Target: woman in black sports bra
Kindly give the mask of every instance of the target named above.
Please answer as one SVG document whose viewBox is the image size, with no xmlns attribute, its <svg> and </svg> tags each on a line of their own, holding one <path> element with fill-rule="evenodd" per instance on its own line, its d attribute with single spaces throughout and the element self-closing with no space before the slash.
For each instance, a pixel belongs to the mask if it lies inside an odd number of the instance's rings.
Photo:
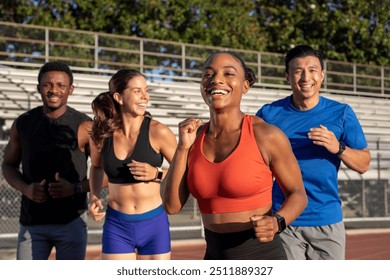
<svg viewBox="0 0 390 280">
<path fill-rule="evenodd" d="M 170 259 L 170 238 L 168 217 L 162 206 L 162 201 L 160 193 L 160 184 L 163 174 L 161 167 L 164 159 L 170 164 L 177 145 L 176 137 L 167 126 L 153 119 L 146 110 L 149 99 L 148 88 L 144 75 L 134 69 L 121 69 L 113 75 L 109 82 L 109 91 L 100 94 L 92 101 L 92 108 L 95 117 L 91 133 L 91 137 L 96 146 L 91 148 L 90 186 L 91 190 L 89 212 L 96 221 L 100 221 L 105 217 L 102 240 L 102 259 Z M 105 212 L 100 196 L 104 175 L 107 174 L 109 198 L 107 208 Z"/>
</svg>

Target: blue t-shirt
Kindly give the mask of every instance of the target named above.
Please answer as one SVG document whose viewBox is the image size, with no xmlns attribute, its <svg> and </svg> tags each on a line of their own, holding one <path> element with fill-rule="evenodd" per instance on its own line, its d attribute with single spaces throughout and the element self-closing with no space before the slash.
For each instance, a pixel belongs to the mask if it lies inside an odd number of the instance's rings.
<svg viewBox="0 0 390 280">
<path fill-rule="evenodd" d="M 291 103 L 291 96 L 287 97 L 265 105 L 258 111 L 256 115 L 262 118 L 267 122 L 277 126 L 286 134 L 290 141 L 294 153 L 298 161 L 301 170 L 303 181 L 309 201 L 307 206 L 303 212 L 291 225 L 296 226 L 320 226 L 332 224 L 342 221 L 343 216 L 342 211 L 341 201 L 338 190 L 338 172 L 341 161 L 338 156 L 327 151 L 324 147 L 313 144 L 307 135 L 311 128 L 319 127 L 320 124 L 326 126 L 328 130 L 333 131 L 337 139 L 343 141 L 348 147 L 356 149 L 363 149 L 367 147 L 367 142 L 361 126 L 352 108 L 348 105 L 320 96 L 319 102 L 314 108 L 305 111 L 295 109 Z M 275 179 L 273 190 L 273 210 L 278 211 L 285 200 L 285 197 L 278 184 Z"/>
</svg>

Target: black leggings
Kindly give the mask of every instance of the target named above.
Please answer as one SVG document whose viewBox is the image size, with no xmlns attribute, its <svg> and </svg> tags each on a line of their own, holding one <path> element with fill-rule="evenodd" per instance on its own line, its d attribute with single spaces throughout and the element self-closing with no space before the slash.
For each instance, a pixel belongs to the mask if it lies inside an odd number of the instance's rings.
<svg viewBox="0 0 390 280">
<path fill-rule="evenodd" d="M 229 233 L 215 233 L 205 228 L 205 237 L 207 246 L 204 258 L 206 260 L 288 260 L 279 235 L 275 235 L 274 240 L 270 242 L 261 242 L 257 240 L 253 229 L 239 232 Z"/>
</svg>

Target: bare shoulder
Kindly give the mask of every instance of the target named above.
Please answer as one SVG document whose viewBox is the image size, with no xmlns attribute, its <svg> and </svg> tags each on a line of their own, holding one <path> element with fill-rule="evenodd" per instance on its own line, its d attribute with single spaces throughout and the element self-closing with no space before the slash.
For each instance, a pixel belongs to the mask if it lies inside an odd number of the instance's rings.
<svg viewBox="0 0 390 280">
<path fill-rule="evenodd" d="M 152 146 L 155 150 L 160 151 L 167 160 L 171 162 L 174 152 L 174 148 L 176 147 L 177 143 L 176 137 L 170 128 L 166 125 L 156 120 L 152 119 L 150 125 L 149 133 L 150 137 L 150 142 Z"/>
<path fill-rule="evenodd" d="M 262 119 L 256 116 L 253 116 L 252 122 L 255 138 L 259 149 L 262 155 L 265 162 L 269 165 L 277 159 L 285 156 L 290 153 L 291 148 L 290 143 L 287 137 L 280 128 L 276 126 L 266 122 Z"/>
<path fill-rule="evenodd" d="M 166 125 L 158 121 L 159 120 L 152 119 L 150 125 L 150 132 L 152 136 L 159 137 L 168 137 L 174 135 L 171 129 Z"/>
<path fill-rule="evenodd" d="M 9 132 L 9 136 L 8 145 L 19 144 L 20 139 L 19 138 L 19 134 L 17 128 L 17 120 L 19 119 L 16 119 L 12 124 L 12 125 Z"/>
<path fill-rule="evenodd" d="M 285 137 L 284 133 L 276 126 L 269 123 L 268 123 L 261 118 L 256 116 L 252 116 L 252 124 L 254 132 L 256 139 L 263 140 L 276 140 L 280 137 Z"/>
</svg>

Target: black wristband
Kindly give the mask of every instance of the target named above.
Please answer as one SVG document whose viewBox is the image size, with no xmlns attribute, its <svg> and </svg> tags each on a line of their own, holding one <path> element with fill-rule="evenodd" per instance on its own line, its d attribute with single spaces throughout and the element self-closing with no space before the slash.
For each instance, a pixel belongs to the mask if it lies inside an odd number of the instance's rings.
<svg viewBox="0 0 390 280">
<path fill-rule="evenodd" d="M 81 194 L 83 189 L 82 186 L 81 182 L 77 182 L 74 184 L 75 190 L 75 194 Z"/>
<path fill-rule="evenodd" d="M 345 151 L 346 147 L 345 143 L 341 141 L 339 141 L 339 151 L 335 154 L 338 156 L 339 156 Z"/>
<path fill-rule="evenodd" d="M 275 213 L 271 215 L 275 217 L 276 217 L 278 225 L 278 232 L 277 232 L 278 234 L 285 230 L 286 228 L 286 223 L 284 217 L 283 217 L 278 214 Z"/>
</svg>

